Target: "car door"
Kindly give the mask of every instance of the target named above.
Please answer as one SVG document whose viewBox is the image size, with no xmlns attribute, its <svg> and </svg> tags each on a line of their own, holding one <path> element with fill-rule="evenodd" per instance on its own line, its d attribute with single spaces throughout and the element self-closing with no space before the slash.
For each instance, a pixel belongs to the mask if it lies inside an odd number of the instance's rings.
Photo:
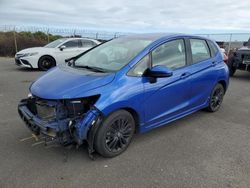
<svg viewBox="0 0 250 188">
<path fill-rule="evenodd" d="M 73 39 L 68 41 L 67 41 L 61 45 L 57 50 L 57 59 L 61 62 L 65 62 L 65 59 L 73 57 L 81 53 L 81 51 L 79 49 L 79 43 L 80 43 L 79 39 Z M 59 48 L 62 46 L 66 47 L 64 48 Z"/>
<path fill-rule="evenodd" d="M 211 54 L 211 51 L 208 45 L 206 40 L 195 38 L 189 38 L 190 48 L 191 59 L 192 58 L 191 64 L 189 67 L 189 71 L 191 74 L 190 78 L 191 80 L 191 90 L 190 107 L 196 109 L 194 108 L 199 108 L 207 103 L 208 100 L 212 90 L 216 82 L 217 78 L 217 74 L 215 70 L 216 66 L 219 62 L 217 62 L 215 57 Z"/>
<path fill-rule="evenodd" d="M 152 50 L 151 55 L 151 66 L 163 65 L 173 70 L 173 74 L 171 77 L 159 78 L 153 83 L 146 81 L 144 82 L 145 96 L 145 100 L 143 105 L 145 110 L 145 124 L 146 128 L 151 128 L 162 125 L 172 119 L 174 119 L 183 114 L 189 109 L 190 88 L 189 69 L 187 63 L 186 47 L 184 39 L 177 39 L 165 43 L 159 46 Z"/>
</svg>

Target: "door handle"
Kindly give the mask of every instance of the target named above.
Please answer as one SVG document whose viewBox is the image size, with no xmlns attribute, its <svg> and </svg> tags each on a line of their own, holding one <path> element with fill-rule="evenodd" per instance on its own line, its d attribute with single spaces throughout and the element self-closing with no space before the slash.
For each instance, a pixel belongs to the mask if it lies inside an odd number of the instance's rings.
<svg viewBox="0 0 250 188">
<path fill-rule="evenodd" d="M 184 79 L 190 76 L 190 73 L 188 72 L 184 73 L 179 77 L 182 79 Z"/>
<path fill-rule="evenodd" d="M 212 63 L 212 66 L 216 66 L 216 62 L 214 60 Z"/>
</svg>

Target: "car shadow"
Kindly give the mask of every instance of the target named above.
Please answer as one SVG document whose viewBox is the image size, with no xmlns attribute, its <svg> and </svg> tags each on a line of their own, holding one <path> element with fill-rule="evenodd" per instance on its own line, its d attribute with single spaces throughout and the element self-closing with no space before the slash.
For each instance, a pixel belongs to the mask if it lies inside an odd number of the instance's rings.
<svg viewBox="0 0 250 188">
<path fill-rule="evenodd" d="M 180 119 L 154 129 L 150 130 L 150 131 L 143 134 L 136 133 L 134 136 L 133 140 L 129 147 L 134 148 L 154 140 L 158 137 L 164 137 L 170 134 L 172 134 L 172 131 L 183 128 L 183 126 L 189 126 L 190 122 L 199 120 L 200 116 L 207 116 L 205 115 L 210 113 L 208 113 L 202 110 L 199 111 L 194 113 Z M 57 159 L 62 163 L 65 163 L 75 161 L 80 161 L 84 162 L 88 161 L 88 162 L 93 160 L 89 157 L 88 151 L 88 147 L 87 143 L 83 143 L 78 149 L 75 145 L 66 146 L 68 147 L 62 147 L 64 146 L 58 144 L 52 145 L 52 147 L 49 145 L 45 147 L 44 144 L 38 145 L 40 146 L 35 146 L 39 151 L 36 152 L 43 153 L 46 151 L 50 153 L 49 155 L 52 155 L 58 157 Z M 116 158 L 123 157 L 122 155 L 114 158 L 105 158 L 96 152 L 93 153 L 94 160 L 96 160 L 100 162 L 111 161 Z M 33 150 L 36 148 L 32 148 Z"/>
<path fill-rule="evenodd" d="M 17 67 L 17 70 L 23 72 L 44 72 L 38 69 L 33 69 L 22 67 Z"/>
<path fill-rule="evenodd" d="M 209 115 L 209 113 L 205 110 L 201 110 L 194 113 L 188 115 L 182 118 L 175 120 L 174 121 L 158 127 L 156 128 L 154 128 L 143 134 L 136 134 L 135 138 L 136 142 L 142 142 L 146 141 L 152 138 L 153 140 L 156 136 L 163 135 L 167 132 L 175 131 L 177 129 L 183 128 L 183 126 L 189 126 L 187 122 L 195 122 L 195 121 L 200 119 L 201 116 L 206 116 L 206 114 Z"/>
</svg>

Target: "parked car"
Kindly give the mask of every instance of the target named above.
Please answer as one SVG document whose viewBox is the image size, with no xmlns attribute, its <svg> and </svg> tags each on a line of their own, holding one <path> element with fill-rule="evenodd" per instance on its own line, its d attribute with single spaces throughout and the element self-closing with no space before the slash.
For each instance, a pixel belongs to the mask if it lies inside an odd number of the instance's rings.
<svg viewBox="0 0 250 188">
<path fill-rule="evenodd" d="M 65 59 L 75 56 L 99 44 L 100 44 L 100 42 L 96 40 L 92 39 L 80 38 L 61 38 L 50 43 L 43 47 L 38 47 L 28 48 L 20 51 L 16 53 L 15 57 L 15 61 L 18 66 L 26 67 L 31 68 L 38 68 L 41 70 L 47 70 L 57 65 L 57 64 L 64 63 Z"/>
<path fill-rule="evenodd" d="M 143 133 L 157 127 L 162 126 L 204 108 L 211 112 L 217 111 L 220 107 L 229 83 L 229 76 L 228 67 L 224 62 L 219 48 L 215 42 L 209 39 L 201 37 L 181 34 L 139 34 L 118 38 L 100 45 L 83 54 L 66 65 L 62 65 L 49 71 L 33 83 L 30 87 L 30 93 L 28 98 L 22 100 L 18 106 L 18 112 L 30 130 L 35 134 L 53 138 L 63 144 L 75 143 L 80 145 L 87 140 L 90 155 L 94 150 L 106 157 L 113 157 L 119 155 L 128 147 L 135 132 Z"/>
<path fill-rule="evenodd" d="M 233 76 L 238 68 L 240 70 L 250 71 L 250 38 L 249 40 L 245 45 L 245 46 L 239 49 L 235 52 L 233 54 L 229 59 L 228 62 L 230 74 L 230 76 Z"/>
</svg>

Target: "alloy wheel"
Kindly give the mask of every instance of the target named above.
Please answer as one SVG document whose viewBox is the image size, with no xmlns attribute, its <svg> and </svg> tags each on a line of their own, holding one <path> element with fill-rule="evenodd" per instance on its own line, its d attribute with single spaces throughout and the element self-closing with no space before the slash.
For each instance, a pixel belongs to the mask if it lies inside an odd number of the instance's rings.
<svg viewBox="0 0 250 188">
<path fill-rule="evenodd" d="M 133 135 L 133 130 L 132 125 L 128 120 L 124 118 L 120 118 L 120 119 L 115 120 L 111 125 L 106 134 L 106 146 L 109 151 L 114 152 L 118 152 L 123 149 L 128 145 L 130 140 Z"/>
<path fill-rule="evenodd" d="M 224 92 L 223 88 L 219 87 L 214 91 L 214 92 L 211 98 L 210 104 L 211 102 L 211 108 L 215 111 L 219 108 L 223 100 Z"/>
</svg>

